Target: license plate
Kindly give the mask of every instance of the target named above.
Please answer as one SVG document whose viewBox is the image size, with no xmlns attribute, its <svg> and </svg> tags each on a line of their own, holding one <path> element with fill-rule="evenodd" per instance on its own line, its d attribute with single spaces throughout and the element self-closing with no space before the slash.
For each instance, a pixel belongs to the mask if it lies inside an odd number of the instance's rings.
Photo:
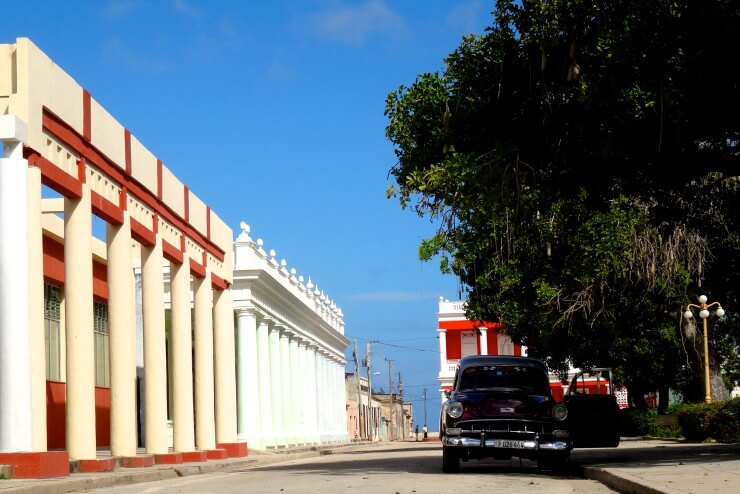
<svg viewBox="0 0 740 494">
<path fill-rule="evenodd" d="M 517 449 L 528 449 L 524 441 L 516 440 L 495 439 L 493 442 L 492 447 L 498 448 Z"/>
</svg>

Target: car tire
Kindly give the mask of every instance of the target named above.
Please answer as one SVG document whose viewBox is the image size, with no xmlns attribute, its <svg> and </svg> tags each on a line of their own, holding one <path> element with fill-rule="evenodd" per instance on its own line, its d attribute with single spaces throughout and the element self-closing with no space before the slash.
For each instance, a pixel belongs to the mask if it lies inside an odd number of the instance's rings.
<svg viewBox="0 0 740 494">
<path fill-rule="evenodd" d="M 538 468 L 542 470 L 548 470 L 556 472 L 561 472 L 567 467 L 570 456 L 570 452 L 556 452 L 554 453 L 540 454 L 537 459 Z"/>
<path fill-rule="evenodd" d="M 445 473 L 459 473 L 460 469 L 460 457 L 459 453 L 452 448 L 447 446 L 443 446 L 442 461 L 442 471 Z"/>
</svg>

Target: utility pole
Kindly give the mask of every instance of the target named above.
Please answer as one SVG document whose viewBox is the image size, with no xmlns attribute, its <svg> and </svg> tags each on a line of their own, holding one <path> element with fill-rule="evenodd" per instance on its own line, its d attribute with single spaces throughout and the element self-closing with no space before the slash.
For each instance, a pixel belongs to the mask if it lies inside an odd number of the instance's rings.
<svg viewBox="0 0 740 494">
<path fill-rule="evenodd" d="M 372 407 L 372 385 L 371 381 L 372 371 L 372 341 L 366 343 L 366 355 L 364 363 L 367 371 L 367 378 L 368 388 L 367 392 L 368 400 L 368 412 L 366 419 L 366 424 L 368 431 L 368 437 L 371 442 L 374 439 L 375 419 Z"/>
<path fill-rule="evenodd" d="M 401 372 L 399 370 L 398 375 L 398 392 L 400 400 L 401 410 L 401 418 L 400 422 L 401 426 L 401 439 L 404 440 L 406 439 L 406 434 L 407 430 L 405 418 L 404 402 L 403 397 L 403 384 L 401 376 Z"/>
<path fill-rule="evenodd" d="M 365 437 L 362 419 L 361 389 L 359 367 L 358 357 L 357 350 L 357 341 L 355 338 L 354 343 L 354 347 L 353 354 L 355 366 L 355 374 L 357 386 L 357 402 L 358 412 L 357 421 L 357 428 L 359 435 L 361 439 Z"/>
<path fill-rule="evenodd" d="M 428 425 L 427 424 L 427 397 L 426 388 L 424 388 L 423 391 L 424 414 L 424 426 Z"/>
<path fill-rule="evenodd" d="M 393 387 L 392 360 L 386 359 L 388 364 L 389 384 L 389 399 L 390 407 L 389 418 L 390 422 L 389 431 L 389 441 L 393 441 L 395 436 L 394 431 L 394 410 Z"/>
</svg>

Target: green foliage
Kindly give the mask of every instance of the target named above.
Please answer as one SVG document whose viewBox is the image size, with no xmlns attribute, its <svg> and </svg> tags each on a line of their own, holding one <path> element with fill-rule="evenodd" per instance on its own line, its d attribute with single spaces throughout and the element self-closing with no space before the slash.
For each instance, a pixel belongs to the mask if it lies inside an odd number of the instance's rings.
<svg viewBox="0 0 740 494">
<path fill-rule="evenodd" d="M 679 411 L 677 415 L 682 434 L 687 440 L 694 441 L 703 441 L 710 437 L 710 424 L 711 418 L 716 408 L 715 404 L 699 403 L 686 406 Z"/>
<path fill-rule="evenodd" d="M 419 246 L 420 259 L 439 258 L 442 271 L 456 274 L 468 292 L 468 317 L 479 320 L 504 321 L 513 339 L 528 346 L 530 355 L 545 358 L 553 368 L 562 368 L 567 360 L 578 366 L 611 365 L 635 397 L 687 375 L 686 390 L 700 374 L 701 356 L 682 340 L 680 310 L 696 292 L 699 278 L 730 315 L 740 312 L 737 280 L 740 275 L 740 181 L 732 178 L 740 168 L 740 92 L 732 65 L 740 39 L 740 4 L 724 0 L 693 3 L 668 1 L 497 0 L 491 25 L 484 34 L 467 36 L 447 58 L 445 71 L 420 74 L 410 86 L 402 85 L 386 98 L 387 136 L 395 146 L 397 162 L 389 171 L 396 183 L 387 193 L 403 206 L 439 222 L 439 233 Z M 739 362 L 740 318 L 728 318 L 715 332 L 718 362 Z"/>
<path fill-rule="evenodd" d="M 625 437 L 646 436 L 656 435 L 658 429 L 656 422 L 657 410 L 653 408 L 649 409 L 639 409 L 629 408 L 620 411 L 621 415 L 621 436 Z"/>
<path fill-rule="evenodd" d="M 709 429 L 710 436 L 719 442 L 726 443 L 740 443 L 740 397 L 734 399 L 716 404 L 716 409 L 710 418 Z"/>
</svg>

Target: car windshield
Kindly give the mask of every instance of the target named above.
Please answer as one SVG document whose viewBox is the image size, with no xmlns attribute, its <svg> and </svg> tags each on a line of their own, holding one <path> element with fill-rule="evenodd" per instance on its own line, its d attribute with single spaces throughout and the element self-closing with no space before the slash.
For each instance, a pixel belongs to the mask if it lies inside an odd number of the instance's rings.
<svg viewBox="0 0 740 494">
<path fill-rule="evenodd" d="M 548 394 L 548 382 L 541 369 L 529 366 L 505 365 L 492 365 L 488 366 L 482 366 L 468 367 L 463 370 L 459 380 L 458 390 L 502 389 L 521 390 L 535 394 Z"/>
</svg>

